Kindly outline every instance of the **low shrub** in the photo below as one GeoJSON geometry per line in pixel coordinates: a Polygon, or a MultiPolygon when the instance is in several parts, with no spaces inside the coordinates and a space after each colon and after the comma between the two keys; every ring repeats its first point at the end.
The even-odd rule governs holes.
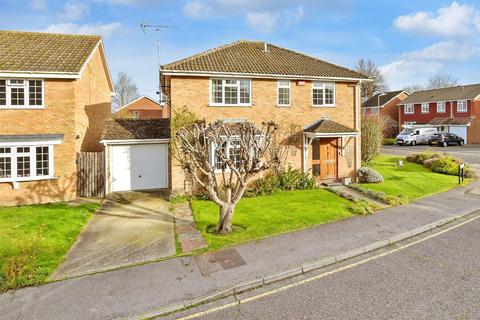
{"type": "Polygon", "coordinates": [[[384,138],[383,141],[383,145],[396,145],[396,138],[384,138]]]}
{"type": "Polygon", "coordinates": [[[299,169],[294,169],[290,167],[281,171],[277,175],[270,171],[266,176],[255,181],[250,188],[246,191],[245,196],[250,197],[267,195],[271,195],[276,192],[281,191],[303,190],[312,189],[315,187],[315,179],[308,174],[299,169]]]}
{"type": "Polygon", "coordinates": [[[383,177],[380,173],[369,167],[362,167],[357,170],[358,180],[361,183],[379,183],[384,181],[383,177]]]}
{"type": "MultiPolygon", "coordinates": [[[[450,175],[458,175],[459,165],[465,161],[459,158],[455,158],[448,155],[434,152],[427,151],[422,153],[415,153],[407,156],[406,159],[407,161],[417,163],[423,165],[434,172],[450,175]]],[[[469,165],[465,165],[464,172],[466,178],[474,178],[476,177],[475,173],[469,165]]]]}
{"type": "Polygon", "coordinates": [[[365,215],[372,214],[375,212],[375,208],[371,206],[369,202],[365,200],[359,200],[353,202],[348,206],[348,210],[352,212],[353,214],[358,215],[365,215]]]}

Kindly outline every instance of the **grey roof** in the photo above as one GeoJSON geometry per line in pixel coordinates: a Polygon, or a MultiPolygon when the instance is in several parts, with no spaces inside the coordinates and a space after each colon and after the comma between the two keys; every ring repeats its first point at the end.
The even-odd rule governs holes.
{"type": "Polygon", "coordinates": [[[15,142],[20,142],[18,143],[25,142],[36,142],[63,139],[64,135],[62,134],[26,134],[24,135],[0,135],[0,143],[15,142]]]}
{"type": "Polygon", "coordinates": [[[147,120],[129,119],[108,120],[105,125],[102,137],[102,140],[117,140],[152,139],[166,139],[170,138],[170,119],[151,119],[147,120]]]}
{"type": "Polygon", "coordinates": [[[467,99],[474,99],[480,95],[480,84],[472,84],[470,85],[464,85],[453,87],[439,89],[425,90],[421,91],[417,91],[413,93],[407,98],[399,104],[417,103],[428,102],[445,101],[449,101],[467,99]]]}
{"type": "Polygon", "coordinates": [[[393,99],[398,95],[406,91],[402,90],[398,90],[396,91],[392,91],[388,92],[378,93],[373,96],[362,104],[362,107],[366,108],[373,107],[378,107],[378,100],[380,100],[380,106],[384,105],[388,102],[393,99]],[[380,97],[378,96],[381,95],[380,97]]]}
{"type": "Polygon", "coordinates": [[[253,41],[241,40],[222,46],[162,66],[163,71],[175,71],[237,73],[245,74],[278,75],[307,77],[334,78],[363,79],[368,79],[368,77],[355,71],[303,54],[271,44],[267,44],[267,51],[265,51],[265,42],[259,41],[253,41]]]}
{"type": "Polygon", "coordinates": [[[0,71],[28,72],[49,72],[72,73],[78,73],[89,57],[101,40],[101,36],[85,35],[57,34],[37,32],[9,31],[0,30],[0,71]]]}
{"type": "Polygon", "coordinates": [[[469,125],[474,119],[475,118],[467,117],[458,117],[452,118],[438,117],[434,117],[429,123],[429,124],[434,125],[469,125]]]}

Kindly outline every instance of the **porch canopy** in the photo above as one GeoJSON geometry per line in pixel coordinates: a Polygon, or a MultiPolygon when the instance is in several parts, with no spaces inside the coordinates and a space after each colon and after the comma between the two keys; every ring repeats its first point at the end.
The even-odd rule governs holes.
{"type": "Polygon", "coordinates": [[[446,117],[436,117],[431,120],[428,124],[428,125],[432,126],[470,126],[471,122],[475,119],[474,118],[468,117],[444,118],[446,117]]]}
{"type": "Polygon", "coordinates": [[[304,133],[305,137],[309,139],[325,137],[355,137],[359,135],[359,132],[353,129],[329,119],[322,118],[309,125],[304,128],[304,133]]]}

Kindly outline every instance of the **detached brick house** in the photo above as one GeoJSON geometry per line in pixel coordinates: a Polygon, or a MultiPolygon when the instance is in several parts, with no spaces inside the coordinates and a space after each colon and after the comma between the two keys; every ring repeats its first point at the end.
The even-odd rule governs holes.
{"type": "MultiPolygon", "coordinates": [[[[356,171],[360,166],[360,81],[369,81],[366,77],[354,71],[297,52],[259,41],[238,41],[162,66],[161,81],[166,99],[166,103],[172,114],[185,106],[200,117],[209,121],[222,120],[233,121],[247,119],[258,124],[264,121],[272,120],[282,125],[296,124],[299,132],[292,136],[287,162],[294,167],[312,173],[322,181],[334,180],[346,177],[354,177],[356,171]]],[[[179,165],[172,160],[171,177],[170,185],[174,192],[185,192],[183,172],[179,165]]]]}
{"type": "Polygon", "coordinates": [[[445,132],[453,133],[464,138],[465,143],[480,143],[480,84],[472,84],[447,88],[419,91],[413,93],[407,98],[398,104],[399,121],[402,126],[430,126],[437,127],[440,131],[445,132]]]}
{"type": "Polygon", "coordinates": [[[115,112],[116,117],[130,119],[138,119],[142,120],[153,119],[160,119],[169,117],[168,111],[166,109],[164,104],[162,102],[162,105],[153,99],[147,96],[141,96],[133,101],[118,109],[115,112]]]}
{"type": "Polygon", "coordinates": [[[104,147],[99,143],[106,118],[111,116],[111,96],[113,88],[101,37],[97,36],[70,35],[9,31],[0,31],[0,205],[25,204],[69,200],[76,198],[76,152],[101,151],[104,147]]]}

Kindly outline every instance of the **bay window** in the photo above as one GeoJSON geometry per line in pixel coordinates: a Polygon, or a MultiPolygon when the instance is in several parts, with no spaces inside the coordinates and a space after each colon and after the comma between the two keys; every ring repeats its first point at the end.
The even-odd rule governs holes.
{"type": "Polygon", "coordinates": [[[335,83],[329,82],[312,82],[312,106],[335,106],[335,83]]]}
{"type": "Polygon", "coordinates": [[[13,181],[22,181],[35,180],[53,177],[53,145],[43,145],[35,146],[6,146],[0,147],[0,182],[13,181]]]}
{"type": "Polygon", "coordinates": [[[291,102],[290,103],[291,96],[290,98],[291,94],[290,92],[291,88],[290,81],[288,80],[279,80],[277,83],[277,105],[280,106],[290,106],[291,102]]]}
{"type": "MultiPolygon", "coordinates": [[[[240,168],[241,160],[241,144],[240,140],[232,140],[230,141],[226,141],[222,144],[221,148],[221,152],[225,154],[226,157],[232,161],[237,169],[240,168]]],[[[221,171],[224,166],[225,171],[229,170],[228,166],[225,166],[224,162],[217,156],[216,151],[215,145],[213,142],[211,145],[211,153],[210,157],[212,165],[214,165],[216,171],[221,171]]]]}
{"type": "Polygon", "coordinates": [[[251,81],[248,79],[211,79],[210,105],[216,105],[249,106],[251,105],[251,81]]]}
{"type": "Polygon", "coordinates": [[[8,79],[0,79],[0,108],[42,108],[44,105],[44,91],[43,80],[8,79]]]}

